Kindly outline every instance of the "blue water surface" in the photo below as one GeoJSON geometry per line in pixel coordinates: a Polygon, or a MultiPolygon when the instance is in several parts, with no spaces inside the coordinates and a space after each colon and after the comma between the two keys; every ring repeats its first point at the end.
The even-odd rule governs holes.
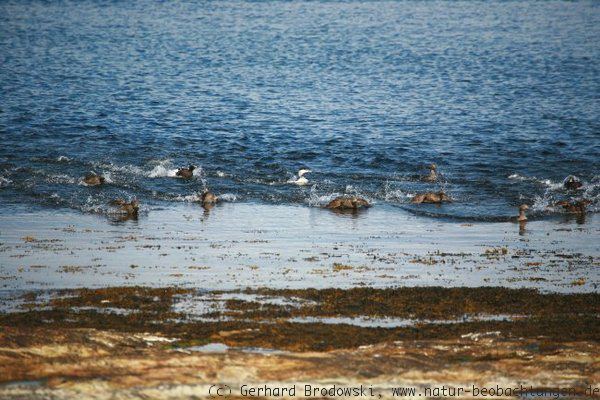
{"type": "Polygon", "coordinates": [[[478,219],[493,219],[514,215],[516,205],[528,203],[540,217],[552,212],[545,207],[560,198],[592,198],[591,211],[598,210],[600,182],[600,1],[473,1],[271,1],[0,1],[0,204],[4,210],[16,205],[69,208],[86,212],[103,212],[110,198],[135,196],[149,209],[197,199],[197,193],[205,184],[228,201],[286,203],[319,206],[338,193],[360,194],[375,202],[424,213],[478,219]],[[411,206],[408,199],[416,192],[442,189],[457,201],[441,207],[411,206]],[[107,176],[108,184],[101,188],[86,187],[80,178],[91,171],[107,176]],[[185,181],[171,177],[177,166],[199,165],[195,179],[185,181]],[[572,173],[586,184],[579,192],[565,192],[560,182],[572,173]],[[442,180],[435,184],[420,181],[432,161],[438,165],[442,180]],[[300,168],[310,168],[309,185],[301,187],[288,182],[300,168]]]}

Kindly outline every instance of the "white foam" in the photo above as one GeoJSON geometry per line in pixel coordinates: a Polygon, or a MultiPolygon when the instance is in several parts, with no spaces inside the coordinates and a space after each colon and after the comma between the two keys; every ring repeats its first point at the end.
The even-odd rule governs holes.
{"type": "Polygon", "coordinates": [[[508,179],[522,180],[526,180],[529,178],[527,178],[516,173],[515,173],[508,176],[508,179]]]}
{"type": "Polygon", "coordinates": [[[174,198],[175,201],[186,202],[200,202],[201,200],[201,193],[193,193],[195,194],[185,195],[179,195],[174,198]]]}
{"type": "Polygon", "coordinates": [[[108,172],[102,175],[104,178],[106,183],[114,183],[113,179],[112,178],[111,172],[108,172]]]}
{"type": "Polygon", "coordinates": [[[229,193],[223,193],[225,194],[218,195],[218,200],[228,202],[234,202],[237,200],[237,196],[235,194],[229,193]]]}
{"type": "Polygon", "coordinates": [[[148,177],[152,178],[163,177],[177,177],[176,172],[177,174],[178,169],[174,169],[168,168],[162,165],[159,165],[155,167],[148,173],[148,177]]]}
{"type": "Polygon", "coordinates": [[[67,175],[62,174],[58,174],[56,175],[51,175],[47,177],[47,181],[51,183],[62,184],[74,184],[78,181],[76,179],[67,175]]]}
{"type": "Polygon", "coordinates": [[[531,207],[532,211],[542,212],[555,211],[555,208],[551,205],[555,202],[551,199],[553,198],[546,193],[540,196],[538,195],[534,196],[534,201],[531,207]]]}
{"type": "Polygon", "coordinates": [[[414,197],[415,193],[409,193],[402,190],[398,188],[393,188],[390,182],[386,182],[383,189],[383,196],[385,201],[397,201],[402,203],[408,201],[414,197]]]}
{"type": "Polygon", "coordinates": [[[0,187],[6,187],[10,185],[13,181],[7,178],[0,176],[0,187]]]}
{"type": "Polygon", "coordinates": [[[145,175],[144,171],[140,168],[136,166],[132,165],[124,165],[122,166],[111,163],[99,163],[94,166],[100,170],[107,170],[115,172],[132,174],[137,175],[145,175]]]}
{"type": "Polygon", "coordinates": [[[326,194],[321,194],[317,193],[318,189],[317,184],[316,186],[311,187],[309,197],[307,200],[309,206],[314,207],[322,207],[327,204],[332,200],[337,197],[341,196],[342,194],[338,192],[334,192],[326,194]]]}
{"type": "Polygon", "coordinates": [[[56,161],[61,162],[68,162],[72,160],[69,157],[65,156],[60,155],[62,156],[57,157],[56,161]]]}
{"type": "MultiPolygon", "coordinates": [[[[179,168],[174,168],[170,160],[162,160],[149,172],[146,175],[151,178],[168,177],[176,178],[179,168]]],[[[194,177],[202,178],[203,174],[203,171],[201,167],[196,167],[192,173],[194,177]]]]}
{"type": "MultiPolygon", "coordinates": [[[[174,201],[185,202],[200,202],[202,199],[202,192],[197,192],[199,193],[195,193],[188,195],[179,195],[173,198],[174,201]]],[[[217,195],[219,201],[230,202],[235,202],[237,199],[237,195],[230,193],[226,193],[217,195]]]]}
{"type": "Polygon", "coordinates": [[[546,186],[552,190],[560,190],[564,188],[562,182],[554,182],[549,179],[543,179],[533,176],[530,177],[521,175],[515,173],[508,176],[508,180],[509,179],[524,181],[529,181],[538,183],[542,185],[546,186]]]}

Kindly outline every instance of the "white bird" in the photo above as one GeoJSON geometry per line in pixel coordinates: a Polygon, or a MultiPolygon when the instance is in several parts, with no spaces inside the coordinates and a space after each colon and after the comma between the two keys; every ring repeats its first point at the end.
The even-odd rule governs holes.
{"type": "Polygon", "coordinates": [[[288,183],[292,183],[301,186],[306,185],[310,182],[308,180],[304,175],[313,171],[306,169],[300,169],[298,172],[298,176],[297,178],[295,177],[289,180],[288,183]]]}

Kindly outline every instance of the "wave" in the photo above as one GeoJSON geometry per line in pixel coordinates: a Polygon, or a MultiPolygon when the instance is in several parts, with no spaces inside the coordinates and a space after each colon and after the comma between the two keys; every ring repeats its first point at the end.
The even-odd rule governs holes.
{"type": "Polygon", "coordinates": [[[387,202],[408,203],[416,194],[416,192],[411,192],[403,190],[399,188],[394,187],[393,183],[387,180],[384,184],[382,191],[382,195],[383,199],[387,202]]]}
{"type": "Polygon", "coordinates": [[[44,179],[47,183],[56,184],[74,184],[78,181],[74,178],[65,174],[52,174],[50,175],[46,175],[45,174],[44,179]]]}
{"type": "Polygon", "coordinates": [[[91,165],[103,174],[107,171],[111,171],[111,172],[128,174],[142,176],[146,175],[145,171],[141,168],[137,166],[129,164],[123,165],[118,165],[111,162],[96,162],[91,165]]]}
{"type": "Polygon", "coordinates": [[[344,196],[354,196],[361,197],[368,201],[371,205],[376,203],[376,199],[371,196],[364,193],[356,188],[352,185],[347,185],[343,193],[336,191],[324,193],[319,193],[319,187],[316,183],[310,189],[308,197],[305,201],[310,207],[315,207],[320,208],[325,206],[331,201],[337,197],[344,196]]]}
{"type": "Polygon", "coordinates": [[[521,181],[533,182],[547,187],[553,190],[559,190],[563,189],[563,182],[555,182],[549,179],[544,179],[533,176],[525,176],[515,173],[508,176],[508,179],[516,180],[521,181]]]}
{"type": "MultiPolygon", "coordinates": [[[[202,192],[192,193],[194,194],[184,195],[179,195],[165,196],[163,197],[157,196],[157,198],[161,198],[162,200],[166,200],[180,202],[190,202],[188,203],[200,202],[202,199],[202,192]]],[[[224,202],[236,202],[238,197],[232,193],[224,193],[222,194],[217,194],[218,200],[224,202]]]]}
{"type": "Polygon", "coordinates": [[[533,182],[545,186],[544,193],[533,195],[533,202],[531,209],[539,214],[563,214],[568,212],[562,207],[555,207],[556,203],[563,200],[572,201],[576,201],[584,199],[590,200],[591,204],[587,208],[587,212],[598,212],[600,200],[600,177],[596,175],[588,182],[583,182],[582,188],[576,191],[568,190],[564,187],[564,181],[556,182],[549,179],[538,178],[534,176],[529,177],[520,175],[515,173],[507,177],[510,179],[533,182]]]}
{"type": "MultiPolygon", "coordinates": [[[[154,178],[166,177],[177,178],[177,173],[179,169],[172,166],[171,160],[162,160],[150,171],[146,175],[147,177],[154,178]]],[[[202,178],[204,173],[202,167],[200,166],[194,169],[192,173],[195,178],[202,178]]]]}
{"type": "Polygon", "coordinates": [[[2,176],[0,176],[0,188],[4,187],[8,187],[13,181],[9,179],[2,176]]]}
{"type": "Polygon", "coordinates": [[[147,176],[151,178],[166,177],[176,177],[176,172],[177,174],[178,169],[169,169],[162,165],[158,165],[150,171],[147,175],[147,176]]]}
{"type": "MultiPolygon", "coordinates": [[[[537,217],[565,213],[564,208],[552,206],[560,200],[576,201],[584,198],[593,201],[588,207],[588,212],[598,212],[600,200],[600,176],[587,177],[581,190],[565,190],[562,181],[516,173],[497,177],[493,180],[443,181],[433,185],[396,174],[349,172],[345,174],[338,172],[317,172],[308,176],[309,186],[300,187],[286,183],[292,174],[283,168],[271,174],[242,168],[227,169],[223,166],[207,171],[200,166],[194,172],[194,179],[188,182],[157,178],[176,178],[177,162],[170,159],[155,159],[139,163],[123,164],[110,161],[85,161],[80,159],[54,155],[26,165],[3,164],[0,170],[0,188],[10,187],[27,201],[77,209],[85,212],[104,213],[108,202],[117,197],[137,196],[143,204],[150,208],[171,202],[200,202],[202,190],[208,187],[224,201],[236,202],[240,199],[275,204],[304,204],[310,207],[322,207],[336,197],[345,195],[360,196],[374,204],[378,202],[401,207],[412,213],[438,218],[455,218],[463,220],[505,221],[510,219],[517,204],[530,204],[530,216],[537,217]],[[439,208],[411,206],[410,202],[415,193],[444,189],[456,202],[439,208]],[[91,172],[104,176],[107,185],[91,190],[83,181],[84,175],[91,172]]],[[[13,190],[2,192],[6,196],[14,196],[13,190]]]]}

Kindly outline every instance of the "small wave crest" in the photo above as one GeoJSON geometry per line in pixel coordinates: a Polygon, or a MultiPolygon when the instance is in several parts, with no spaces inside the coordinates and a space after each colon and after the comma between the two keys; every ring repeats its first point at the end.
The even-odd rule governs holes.
{"type": "Polygon", "coordinates": [[[76,179],[70,176],[63,174],[52,174],[54,175],[49,175],[45,177],[45,179],[48,183],[57,184],[74,184],[78,181],[76,179]]]}
{"type": "Polygon", "coordinates": [[[544,179],[533,176],[530,177],[521,175],[517,173],[515,173],[508,176],[508,179],[522,181],[533,182],[547,187],[552,190],[558,190],[563,189],[563,182],[555,182],[549,179],[544,179]]]}
{"type": "Polygon", "coordinates": [[[389,181],[386,181],[383,187],[382,194],[383,199],[387,202],[394,202],[405,203],[409,202],[416,193],[411,193],[403,190],[399,188],[395,187],[393,183],[389,181]]]}
{"type": "Polygon", "coordinates": [[[237,197],[235,194],[231,193],[223,193],[225,194],[218,195],[219,202],[220,201],[229,202],[233,202],[237,201],[237,197]]]}
{"type": "Polygon", "coordinates": [[[13,181],[9,179],[2,176],[0,176],[0,188],[4,187],[8,187],[13,181]]]}
{"type": "Polygon", "coordinates": [[[585,182],[581,190],[575,191],[568,191],[564,186],[564,181],[559,182],[555,182],[549,179],[543,179],[535,177],[529,177],[516,174],[512,174],[508,178],[523,181],[530,181],[546,186],[544,193],[533,196],[532,211],[542,214],[555,213],[566,213],[567,211],[562,207],[556,207],[555,204],[560,201],[565,200],[574,202],[585,199],[592,202],[587,208],[587,212],[598,212],[600,200],[600,177],[594,176],[590,182],[585,182]]]}
{"type": "MultiPolygon", "coordinates": [[[[179,168],[175,168],[172,164],[170,160],[162,160],[157,163],[153,168],[153,169],[146,174],[147,177],[154,178],[167,177],[176,178],[179,168]]],[[[197,178],[202,178],[204,173],[202,167],[196,167],[193,171],[193,176],[197,178]]]]}
{"type": "Polygon", "coordinates": [[[103,171],[108,171],[116,173],[123,174],[121,173],[142,176],[146,174],[143,169],[137,166],[128,164],[124,165],[118,165],[111,162],[106,163],[94,163],[93,166],[97,169],[103,171]]]}
{"type": "Polygon", "coordinates": [[[166,177],[176,177],[176,172],[177,174],[178,169],[168,168],[163,165],[159,165],[155,167],[146,175],[151,178],[166,177]]]}
{"type": "MultiPolygon", "coordinates": [[[[184,202],[189,202],[191,203],[196,202],[200,202],[202,199],[202,193],[200,192],[187,195],[178,195],[171,197],[171,201],[184,202]]],[[[226,202],[233,202],[237,201],[237,196],[232,193],[225,193],[217,195],[219,201],[226,202]]]]}

